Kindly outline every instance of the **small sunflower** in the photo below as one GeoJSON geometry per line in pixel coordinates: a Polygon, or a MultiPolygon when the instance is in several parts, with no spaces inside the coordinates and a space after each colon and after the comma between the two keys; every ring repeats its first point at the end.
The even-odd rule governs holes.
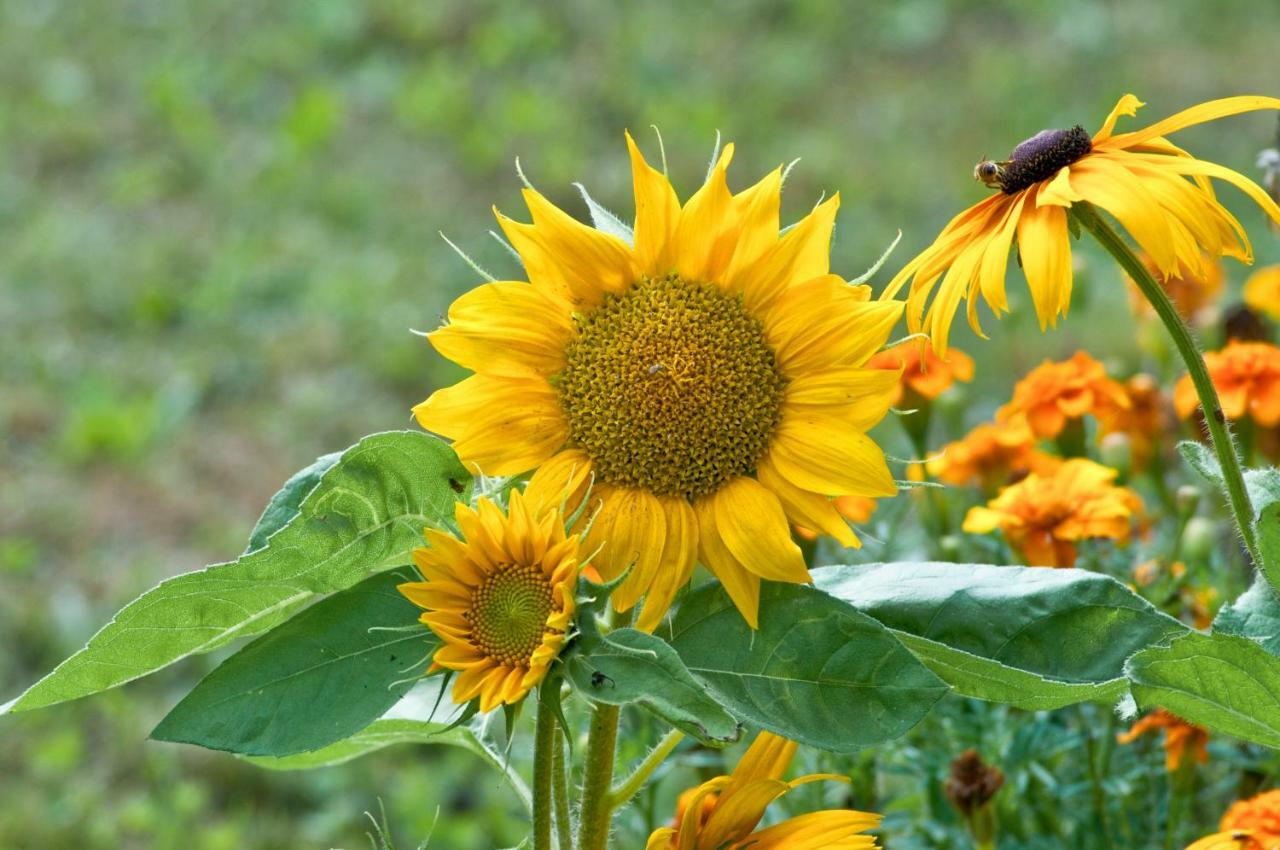
{"type": "Polygon", "coordinates": [[[1086,539],[1108,538],[1123,544],[1131,538],[1135,518],[1143,512],[1140,497],[1128,488],[1115,485],[1116,471],[1086,459],[1076,458],[1064,461],[1047,474],[1032,473],[1017,483],[1004,488],[988,505],[971,508],[962,524],[964,532],[979,534],[1002,530],[1011,547],[1031,566],[1072,567],[1076,559],[1076,543],[1086,539]]]}
{"type": "Polygon", "coordinates": [[[1108,426],[1119,413],[1131,405],[1123,385],[1107,377],[1102,364],[1081,350],[1066,361],[1045,361],[1030,372],[1016,384],[1011,401],[997,411],[997,420],[1004,422],[1025,418],[1036,438],[1055,439],[1070,422],[1091,414],[1108,426]]]}
{"type": "Polygon", "coordinates": [[[437,351],[477,373],[414,408],[423,427],[451,438],[463,462],[490,475],[513,475],[535,470],[526,491],[532,504],[577,506],[591,481],[586,546],[601,549],[594,563],[607,581],[632,570],[611,598],[619,611],[648,596],[637,626],[654,629],[699,560],[718,577],[747,621],[756,626],[760,580],[806,583],[810,578],[787,521],[831,535],[848,547],[859,542],[830,499],[845,495],[887,497],[897,491],[881,449],[865,433],[888,412],[898,375],[865,366],[885,343],[902,310],[900,302],[871,300],[869,291],[829,273],[829,249],[838,196],[823,203],[783,234],[779,224],[780,168],[740,194],[731,194],[725,178],[734,147],[727,145],[702,186],[682,207],[665,175],[649,166],[628,134],[637,212],[632,242],[579,223],[531,188],[523,192],[534,223],[522,224],[500,215],[500,224],[523,261],[530,282],[494,282],[475,289],[451,305],[448,324],[429,336],[437,351]]]}
{"type": "Polygon", "coordinates": [[[484,713],[501,704],[516,703],[541,682],[563,646],[575,611],[574,589],[580,566],[579,536],[566,536],[561,515],[553,510],[536,517],[520,493],[513,490],[507,515],[489,499],[480,499],[475,510],[459,502],[454,512],[462,540],[432,528],[425,531],[428,547],[414,550],[414,559],[425,581],[399,584],[399,591],[425,611],[420,618],[443,642],[434,655],[431,672],[446,669],[459,672],[452,693],[453,702],[461,704],[478,698],[484,713]]]}
{"type": "Polygon", "coordinates": [[[1163,746],[1166,756],[1166,770],[1170,773],[1177,772],[1190,758],[1201,764],[1208,763],[1208,729],[1188,722],[1164,709],[1158,709],[1140,719],[1125,732],[1117,735],[1117,743],[1128,744],[1147,733],[1163,732],[1163,746]]]}
{"type": "Polygon", "coordinates": [[[1221,819],[1219,832],[1201,839],[1189,846],[1186,850],[1280,850],[1280,790],[1271,790],[1247,799],[1234,802],[1221,819]]]}
{"type": "MultiPolygon", "coordinates": [[[[1248,417],[1265,428],[1280,424],[1280,347],[1264,342],[1244,342],[1233,340],[1219,351],[1206,353],[1205,362],[1220,399],[1223,414],[1234,421],[1248,417]]],[[[1184,376],[1175,387],[1174,396],[1175,408],[1180,418],[1187,419],[1197,412],[1200,403],[1189,376],[1184,376]]]]}
{"type": "Polygon", "coordinates": [[[919,399],[930,401],[937,398],[957,381],[967,382],[973,379],[974,371],[974,362],[966,353],[953,348],[948,350],[944,356],[938,354],[929,346],[915,340],[910,340],[892,347],[875,355],[868,364],[872,368],[899,370],[901,374],[899,387],[893,401],[895,406],[901,402],[904,393],[913,394],[919,399]]]}
{"type": "Polygon", "coordinates": [[[1280,107],[1280,98],[1236,97],[1204,102],[1138,131],[1113,133],[1120,116],[1133,116],[1142,104],[1133,94],[1124,95],[1092,138],[1080,125],[1066,130],[1046,130],[1018,145],[1006,162],[982,161],[975,169],[975,176],[999,192],[954,217],[935,241],[894,276],[882,297],[891,298],[910,280],[907,317],[911,331],[928,330],[938,351],[946,350],[950,327],[962,299],[968,301],[968,322],[981,335],[976,309],[979,294],[997,316],[1008,310],[1004,279],[1011,247],[1015,241],[1042,330],[1068,311],[1073,284],[1067,212],[1075,202],[1086,201],[1114,215],[1164,275],[1184,269],[1193,274],[1204,274],[1204,257],[1228,256],[1252,263],[1252,250],[1242,225],[1215,199],[1210,177],[1235,184],[1267,212],[1273,221],[1280,222],[1280,208],[1259,185],[1229,168],[1193,157],[1164,137],[1189,126],[1240,113],[1280,107]]]}
{"type": "Polygon", "coordinates": [[[679,795],[674,825],[652,832],[645,850],[822,850],[871,850],[878,846],[874,837],[862,833],[880,823],[879,815],[844,809],[806,813],[762,829],[756,829],[768,805],[794,788],[813,781],[842,779],[828,774],[812,774],[789,781],[781,780],[794,755],[797,744],[767,732],[760,733],[729,776],[719,776],[679,795]]]}
{"type": "Polygon", "coordinates": [[[1044,473],[1059,463],[1059,459],[1036,448],[1036,439],[1024,418],[1015,418],[1010,421],[978,425],[963,437],[944,446],[926,465],[929,475],[952,486],[978,486],[985,490],[992,491],[1033,471],[1044,473]]]}
{"type": "Polygon", "coordinates": [[[1260,268],[1253,272],[1245,282],[1243,289],[1243,296],[1245,304],[1254,311],[1265,315],[1274,320],[1280,320],[1280,264],[1274,264],[1260,268]]]}

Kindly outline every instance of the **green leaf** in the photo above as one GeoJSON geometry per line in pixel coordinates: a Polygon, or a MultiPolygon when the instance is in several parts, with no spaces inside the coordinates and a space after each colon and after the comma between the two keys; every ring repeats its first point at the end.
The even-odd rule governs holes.
{"type": "Polygon", "coordinates": [[[696,590],[684,599],[674,620],[672,644],[689,669],[729,711],[738,717],[796,741],[830,751],[849,752],[899,737],[913,727],[947,691],[947,686],[916,659],[885,627],[848,604],[809,586],[764,582],[761,589],[759,629],[753,632],[717,582],[696,590]]]}
{"type": "Polygon", "coordinates": [[[1280,566],[1280,470],[1272,468],[1245,470],[1244,479],[1254,513],[1255,532],[1261,559],[1271,568],[1268,572],[1272,575],[1280,566]]]}
{"type": "Polygon", "coordinates": [[[566,660],[566,675],[573,687],[590,700],[615,705],[634,703],[642,706],[683,731],[710,745],[720,747],[738,740],[741,730],[737,722],[690,673],[672,647],[658,637],[628,627],[601,635],[589,632],[581,636],[566,660]]]}
{"type": "Polygon", "coordinates": [[[316,486],[325,472],[338,462],[343,452],[334,452],[320,457],[310,465],[294,474],[272,498],[252,531],[246,553],[262,548],[270,536],[281,529],[298,514],[303,500],[316,486]]]}
{"type": "Polygon", "coordinates": [[[948,563],[895,563],[824,568],[813,571],[816,586],[882,622],[927,665],[962,696],[1006,703],[1028,710],[1044,710],[1084,701],[1113,702],[1125,693],[1124,662],[1135,652],[1186,633],[1186,627],[1162,613],[1113,578],[1081,570],[991,566],[948,563]]]}
{"type": "Polygon", "coordinates": [[[208,748],[255,756],[286,756],[320,749],[348,737],[383,715],[413,687],[439,641],[424,627],[414,628],[421,611],[395,588],[407,578],[396,573],[382,573],[324,599],[231,656],[205,678],[162,720],[150,736],[156,740],[194,744],[208,748]]]}
{"type": "Polygon", "coordinates": [[[1280,656],[1280,601],[1266,580],[1259,575],[1251,587],[1231,603],[1222,607],[1214,620],[1213,629],[1215,633],[1230,634],[1255,640],[1272,655],[1280,656]]]}
{"type": "Polygon", "coordinates": [[[1175,640],[1168,646],[1148,649],[1134,655],[1126,666],[1134,697],[1141,708],[1163,707],[1190,722],[1273,748],[1280,748],[1280,660],[1252,641],[1245,638],[1222,634],[1207,635],[1193,632],[1175,640]]]}
{"type": "Polygon", "coordinates": [[[446,724],[416,719],[388,718],[376,721],[347,739],[313,752],[284,757],[245,757],[245,761],[266,769],[284,771],[307,770],[339,765],[391,746],[405,744],[445,745],[459,747],[475,754],[504,775],[511,783],[514,791],[528,809],[531,805],[529,789],[515,773],[509,769],[507,758],[501,752],[485,743],[470,726],[461,726],[446,731],[446,724]]]}
{"type": "Polygon", "coordinates": [[[192,654],[211,651],[235,639],[270,630],[316,596],[348,588],[372,572],[408,563],[424,527],[451,523],[454,500],[468,493],[470,478],[449,448],[437,439],[420,432],[399,431],[369,436],[346,451],[302,502],[298,516],[268,539],[267,546],[232,561],[166,580],[124,608],[79,651],[7,707],[11,712],[33,709],[96,693],[151,673],[192,654]]]}
{"type": "Polygon", "coordinates": [[[1225,491],[1225,484],[1218,461],[1211,450],[1203,444],[1195,441],[1182,441],[1177,444],[1177,450],[1187,464],[1191,466],[1203,479],[1225,491]]]}

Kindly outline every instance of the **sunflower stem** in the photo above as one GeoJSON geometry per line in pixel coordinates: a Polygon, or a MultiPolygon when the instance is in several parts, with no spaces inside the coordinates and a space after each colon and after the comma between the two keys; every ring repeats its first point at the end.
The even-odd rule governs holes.
{"type": "Polygon", "coordinates": [[[612,810],[609,800],[613,774],[620,710],[619,706],[596,704],[593,709],[588,736],[580,797],[581,805],[579,817],[578,850],[607,850],[612,810]]]}
{"type": "Polygon", "coordinates": [[[650,776],[666,759],[685,736],[681,731],[672,728],[648,754],[628,777],[609,793],[609,806],[613,811],[624,805],[637,793],[642,789],[650,776]]]}
{"type": "Polygon", "coordinates": [[[1070,210],[1082,227],[1091,233],[1134,281],[1167,329],[1187,369],[1200,402],[1209,436],[1220,466],[1229,505],[1245,547],[1253,564],[1259,568],[1273,588],[1280,589],[1280,575],[1260,558],[1253,521],[1254,513],[1244,482],[1240,457],[1222,411],[1219,399],[1200,350],[1190,330],[1163,289],[1118,232],[1088,202],[1077,202],[1070,210]]]}
{"type": "MultiPolygon", "coordinates": [[[[559,735],[555,708],[544,692],[538,701],[535,733],[533,799],[533,850],[555,850],[552,841],[552,807],[554,751],[559,748],[559,735]]],[[[559,688],[558,682],[552,682],[553,686],[559,688]]]]}
{"type": "Polygon", "coordinates": [[[558,846],[558,850],[572,850],[573,844],[568,791],[568,775],[564,742],[560,735],[555,735],[552,751],[552,792],[554,807],[554,816],[558,846]]]}

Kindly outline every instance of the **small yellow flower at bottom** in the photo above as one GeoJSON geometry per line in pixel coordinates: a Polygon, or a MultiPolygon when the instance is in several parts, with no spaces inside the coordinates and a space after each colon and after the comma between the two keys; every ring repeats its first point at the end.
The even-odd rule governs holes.
{"type": "Polygon", "coordinates": [[[787,782],[781,779],[796,751],[797,744],[767,732],[760,733],[729,776],[718,776],[679,795],[674,825],[656,830],[649,838],[645,850],[708,850],[737,850],[748,847],[752,850],[869,850],[878,846],[874,837],[862,833],[879,825],[879,815],[851,810],[829,810],[807,813],[762,829],[756,829],[768,805],[794,788],[813,781],[844,779],[831,774],[811,774],[787,782]]]}
{"type": "Polygon", "coordinates": [[[575,612],[574,589],[580,567],[579,537],[565,534],[563,517],[555,510],[535,516],[517,490],[512,492],[507,515],[490,500],[480,499],[475,509],[459,503],[454,512],[462,539],[432,528],[425,531],[428,547],[414,550],[414,559],[425,581],[400,584],[399,591],[425,611],[420,619],[441,641],[429,673],[445,669],[458,672],[451,697],[459,705],[478,698],[481,712],[521,700],[542,681],[563,646],[575,612]]]}

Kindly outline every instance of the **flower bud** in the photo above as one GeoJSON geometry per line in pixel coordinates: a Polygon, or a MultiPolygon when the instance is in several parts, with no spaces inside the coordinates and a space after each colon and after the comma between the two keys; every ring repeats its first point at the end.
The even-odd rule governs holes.
{"type": "Polygon", "coordinates": [[[1218,539],[1218,522],[1204,517],[1194,517],[1189,520],[1183,533],[1182,542],[1182,551],[1188,561],[1200,563],[1208,560],[1218,539]]]}
{"type": "Polygon", "coordinates": [[[1188,517],[1194,514],[1199,505],[1201,497],[1201,491],[1193,485],[1182,485],[1177,488],[1175,496],[1175,503],[1179,516],[1188,517]]]}

